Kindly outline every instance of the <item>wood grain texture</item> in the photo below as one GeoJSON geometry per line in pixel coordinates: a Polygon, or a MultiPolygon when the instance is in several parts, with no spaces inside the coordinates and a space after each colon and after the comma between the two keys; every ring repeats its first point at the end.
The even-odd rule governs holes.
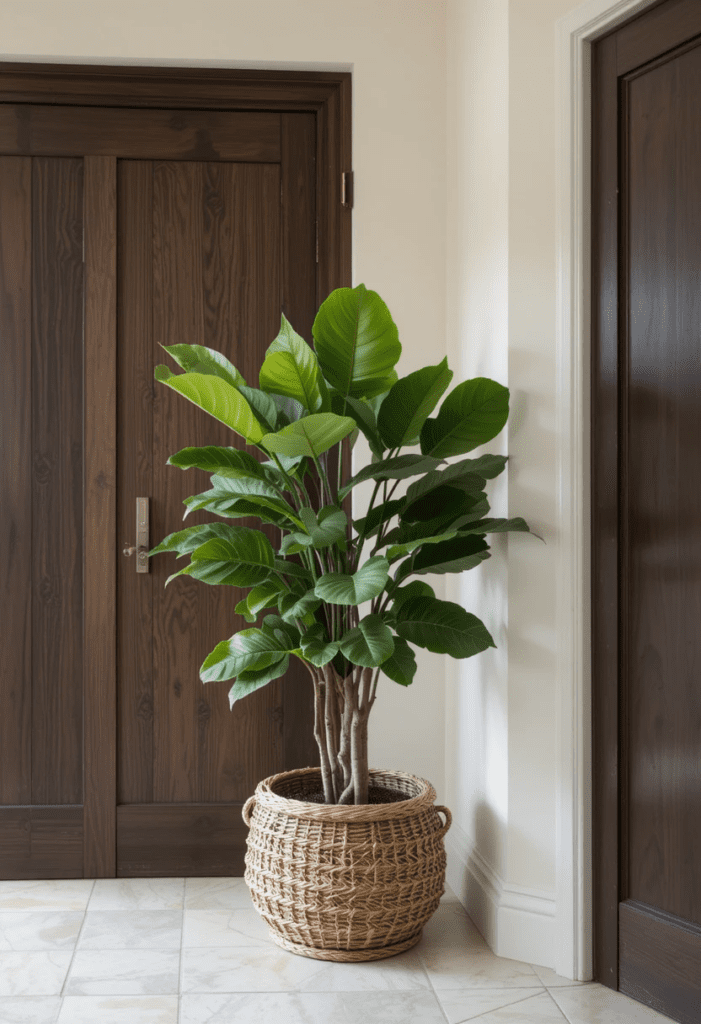
{"type": "MultiPolygon", "coordinates": [[[[265,349],[279,329],[279,169],[270,166],[157,163],[154,172],[154,345],[188,342],[222,349],[254,386],[265,349]]],[[[154,560],[154,801],[243,800],[254,790],[256,781],[280,760],[279,684],[270,685],[229,710],[226,684],[203,686],[198,676],[202,661],[215,646],[245,624],[233,611],[243,593],[236,588],[212,587],[183,576],[164,589],[165,580],[174,570],[173,559],[166,555],[154,560]]],[[[185,446],[211,444],[243,446],[243,439],[162,385],[155,388],[153,542],[182,527],[182,499],[210,487],[209,475],[197,470],[182,471],[165,465],[168,456],[185,446]]],[[[211,521],[211,514],[205,512],[189,515],[186,525],[211,521]]],[[[156,347],[154,361],[162,361],[162,350],[156,347]]]]}
{"type": "Polygon", "coordinates": [[[243,875],[247,832],[241,813],[242,803],[181,803],[120,806],[117,810],[118,877],[223,877],[243,875]]]}
{"type": "Polygon", "coordinates": [[[84,774],[85,778],[85,870],[88,877],[115,877],[116,737],[116,486],[116,258],[117,236],[116,205],[116,161],[111,157],[85,157],[85,422],[84,638],[85,746],[84,774]]]}
{"type": "Polygon", "coordinates": [[[30,806],[0,807],[0,880],[80,878],[84,876],[83,857],[83,808],[79,806],[30,806]]]}
{"type": "Polygon", "coordinates": [[[0,330],[4,371],[0,376],[0,608],[2,627],[0,653],[0,804],[27,804],[31,801],[32,645],[32,550],[31,546],[32,476],[29,470],[32,461],[31,340],[31,162],[28,158],[0,157],[0,330]]]}
{"type": "Polygon", "coordinates": [[[701,791],[701,694],[698,684],[701,668],[698,626],[701,616],[701,533],[698,515],[701,469],[697,448],[701,427],[701,363],[698,356],[701,333],[701,235],[701,191],[697,174],[701,158],[701,46],[631,81],[628,94],[630,128],[629,281],[628,431],[631,441],[627,467],[630,535],[628,593],[628,727],[627,736],[629,844],[628,885],[623,895],[701,925],[701,815],[698,808],[701,791]]]}
{"type": "Polygon", "coordinates": [[[150,161],[118,161],[118,293],[119,297],[117,383],[117,524],[117,590],[118,730],[117,803],[143,802],[151,798],[153,790],[153,572],[137,574],[134,557],[123,557],[123,546],[135,545],[135,498],[153,496],[153,403],[154,399],[153,358],[152,247],[153,225],[153,167],[150,161]]]}
{"type": "MultiPolygon", "coordinates": [[[[316,251],[315,223],[316,219],[316,176],[313,155],[316,149],[316,117],[309,113],[282,114],[281,131],[282,165],[281,170],[281,255],[282,311],[298,333],[313,345],[312,327],[317,310],[316,251]]],[[[313,734],[313,686],[307,670],[296,658],[292,658],[282,691],[282,703],[285,770],[319,764],[319,756],[313,734]]]]}
{"type": "Polygon", "coordinates": [[[629,901],[621,904],[619,921],[621,957],[620,990],[640,1002],[683,1024],[698,1024],[701,1002],[701,928],[640,903],[629,901]]]}
{"type": "Polygon", "coordinates": [[[282,71],[242,69],[151,68],[97,65],[68,65],[3,62],[0,80],[0,102],[95,105],[100,106],[159,107],[255,110],[316,110],[326,104],[333,92],[350,86],[351,72],[282,71]]]}
{"type": "Polygon", "coordinates": [[[617,74],[621,76],[672,50],[677,46],[686,44],[693,37],[701,36],[701,6],[697,0],[664,0],[664,2],[645,11],[617,31],[617,74]]]}
{"type": "Polygon", "coordinates": [[[0,153],[62,156],[75,154],[140,159],[276,162],[280,159],[280,114],[269,113],[198,110],[160,110],[78,106],[0,105],[0,153]]]}
{"type": "Polygon", "coordinates": [[[83,682],[83,394],[83,161],[37,158],[33,161],[32,274],[32,489],[32,804],[82,804],[83,682]]]}
{"type": "Polygon", "coordinates": [[[615,990],[618,985],[619,824],[618,711],[618,644],[619,622],[618,580],[619,562],[618,507],[618,163],[618,119],[615,62],[616,38],[610,36],[592,46],[592,263],[591,438],[592,676],[592,766],[593,830],[594,978],[615,990]]]}

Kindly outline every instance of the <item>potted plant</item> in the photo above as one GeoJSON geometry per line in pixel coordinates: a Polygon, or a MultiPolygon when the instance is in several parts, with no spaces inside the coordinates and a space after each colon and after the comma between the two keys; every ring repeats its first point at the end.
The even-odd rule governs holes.
{"type": "Polygon", "coordinates": [[[489,557],[488,533],[530,530],[522,518],[490,519],[485,484],[505,469],[505,455],[459,458],[498,435],[508,418],[509,390],[491,379],[477,378],[457,384],[434,411],[452,381],[447,359],[399,378],[395,369],[401,350],[397,328],[381,296],[363,286],[335,289],[322,304],[313,323],[313,349],[282,316],[280,333],[267,350],[257,388],[248,384],[224,355],[204,347],[181,344],[165,347],[184,373],[157,366],[155,377],[237,432],[257,455],[235,447],[184,448],[167,461],[183,470],[194,466],[212,473],[210,490],[186,499],[187,512],[205,509],[224,520],[186,528],[168,536],[149,553],[175,552],[191,559],[166,582],[184,573],[211,585],[232,585],[249,591],[235,609],[251,625],[222,640],[206,658],[199,673],[204,683],[231,680],[230,705],[285,673],[292,656],[304,662],[314,687],[315,733],[321,765],[264,779],[243,809],[249,831],[246,876],[255,905],[268,922],[275,940],[292,951],[324,959],[361,960],[390,956],[414,944],[443,893],[445,864],[443,836],[451,820],[447,809],[434,807],[435,791],[427,782],[403,772],[368,771],[368,720],[381,678],[408,687],[417,668],[412,645],[463,659],[496,645],[481,620],[455,603],[437,599],[424,575],[466,571],[489,557]],[[344,479],[342,442],[353,444],[361,431],[367,438],[373,461],[344,479]],[[361,482],[372,487],[366,514],[351,520],[349,496],[361,482]],[[280,529],[278,551],[262,531],[229,522],[253,516],[280,529]]]}

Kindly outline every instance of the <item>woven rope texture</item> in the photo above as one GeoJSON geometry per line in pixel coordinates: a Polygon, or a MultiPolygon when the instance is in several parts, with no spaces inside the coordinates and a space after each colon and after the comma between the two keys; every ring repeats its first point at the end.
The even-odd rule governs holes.
{"type": "Polygon", "coordinates": [[[269,925],[273,939],[286,949],[317,959],[358,962],[386,958],[411,947],[420,940],[422,928],[437,908],[444,888],[446,862],[443,838],[450,824],[450,812],[434,805],[435,791],[428,782],[403,772],[370,771],[370,804],[357,806],[327,805],[311,802],[322,787],[319,768],[284,773],[262,781],[242,811],[249,828],[245,878],[255,907],[269,925]],[[439,811],[447,818],[443,824],[439,811]]]}

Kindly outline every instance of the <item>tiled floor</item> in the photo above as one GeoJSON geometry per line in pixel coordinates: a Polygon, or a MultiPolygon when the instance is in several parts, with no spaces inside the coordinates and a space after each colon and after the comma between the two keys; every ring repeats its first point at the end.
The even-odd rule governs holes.
{"type": "Polygon", "coordinates": [[[478,1019],[483,1024],[659,1024],[669,1019],[597,984],[576,984],[540,967],[495,957],[451,893],[447,893],[416,948],[391,959],[362,965],[334,964],[290,955],[272,943],[241,879],[183,878],[14,882],[0,880],[0,1024],[446,1024],[478,1019]]]}

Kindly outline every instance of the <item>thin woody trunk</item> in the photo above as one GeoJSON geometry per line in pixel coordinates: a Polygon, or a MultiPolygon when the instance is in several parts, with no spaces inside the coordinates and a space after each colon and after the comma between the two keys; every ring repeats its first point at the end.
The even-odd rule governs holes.
{"type": "Polygon", "coordinates": [[[331,664],[324,667],[325,706],[324,710],[326,747],[330,769],[333,793],[335,804],[339,801],[343,788],[343,774],[342,767],[339,761],[340,723],[340,715],[336,682],[336,673],[331,664]]]}
{"type": "Polygon", "coordinates": [[[332,773],[327,750],[323,682],[318,676],[314,676],[314,735],[319,750],[321,766],[321,772],[325,803],[330,804],[335,803],[334,795],[332,773]]]}

